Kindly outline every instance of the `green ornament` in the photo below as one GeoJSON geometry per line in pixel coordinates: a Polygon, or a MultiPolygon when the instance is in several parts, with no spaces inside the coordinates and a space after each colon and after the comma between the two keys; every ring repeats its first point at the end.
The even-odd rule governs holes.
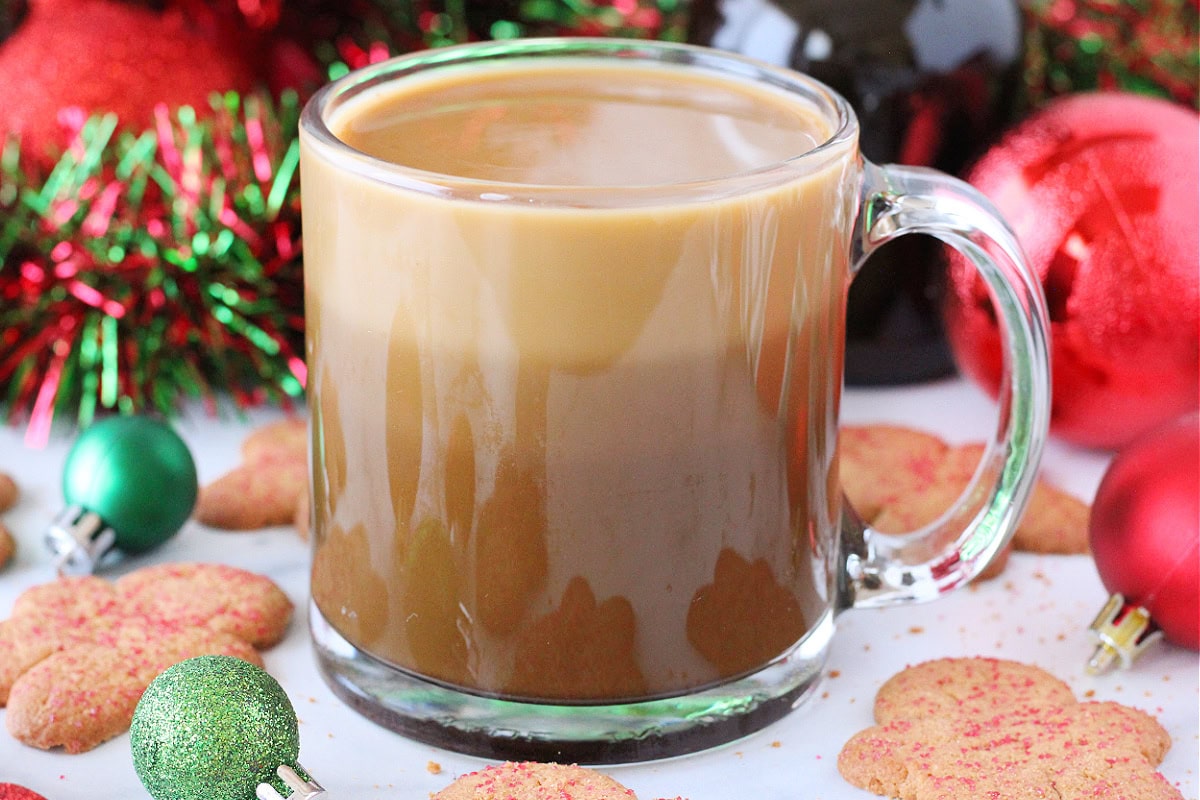
{"type": "Polygon", "coordinates": [[[154,548],[175,534],[190,516],[198,494],[197,470],[187,445],[167,423],[144,416],[114,416],[92,424],[79,435],[68,454],[63,470],[63,494],[68,507],[57,517],[47,534],[47,544],[59,555],[59,572],[82,573],[92,572],[102,557],[114,548],[133,554],[154,548]]]}
{"type": "Polygon", "coordinates": [[[298,725],[293,706],[281,686],[265,671],[243,660],[227,656],[199,656],[171,666],[152,682],[137,705],[130,729],[133,764],[142,783],[154,800],[246,800],[281,797],[277,789],[294,788],[291,799],[324,796],[324,789],[309,780],[297,763],[299,748],[298,725]]]}

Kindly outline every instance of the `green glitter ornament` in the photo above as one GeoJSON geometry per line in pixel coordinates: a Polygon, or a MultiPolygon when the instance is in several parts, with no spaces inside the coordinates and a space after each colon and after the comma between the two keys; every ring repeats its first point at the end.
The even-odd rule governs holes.
{"type": "Polygon", "coordinates": [[[91,573],[102,558],[114,549],[136,554],[155,547],[174,535],[190,516],[198,494],[197,470],[187,445],[168,424],[145,416],[114,416],[92,424],[79,435],[66,458],[63,473],[63,493],[67,507],[57,516],[46,535],[47,546],[57,554],[60,573],[91,573]]]}
{"type": "Polygon", "coordinates": [[[200,656],[173,665],[152,682],[137,705],[130,729],[133,764],[142,783],[154,800],[251,800],[256,796],[265,800],[277,800],[285,795],[298,800],[326,795],[323,789],[305,774],[297,763],[299,748],[298,723],[292,704],[279,683],[262,669],[241,659],[227,656],[200,656]]]}

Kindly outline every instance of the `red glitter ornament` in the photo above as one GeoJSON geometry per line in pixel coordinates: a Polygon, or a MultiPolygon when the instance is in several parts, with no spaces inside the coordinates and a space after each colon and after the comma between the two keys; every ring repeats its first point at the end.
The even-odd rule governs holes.
{"type": "MultiPolygon", "coordinates": [[[[1017,126],[972,169],[967,179],[990,197],[1013,227],[1045,289],[1050,314],[1054,394],[1050,432],[1082,445],[1117,448],[1157,425],[1198,407],[1200,376],[1200,242],[1197,234],[1200,119],[1195,112],[1167,101],[1126,93],[1099,93],[1063,97],[1017,126]]],[[[1001,375],[999,333],[987,289],[960,257],[951,264],[946,310],[948,338],[961,371],[996,395],[1001,375]]]]}
{"type": "Polygon", "coordinates": [[[207,109],[212,92],[245,91],[255,85],[260,51],[244,21],[221,15],[186,15],[178,9],[163,11],[113,0],[31,0],[28,13],[13,35],[0,44],[0,85],[5,86],[5,101],[0,107],[0,129],[21,135],[28,151],[60,153],[67,136],[59,122],[60,111],[75,106],[87,112],[115,112],[122,127],[137,131],[152,124],[155,104],[190,105],[201,112],[207,109]]]}
{"type": "Polygon", "coordinates": [[[1089,528],[1091,550],[1104,586],[1114,596],[1092,628],[1100,640],[1094,671],[1117,656],[1127,664],[1140,649],[1151,623],[1171,641],[1183,647],[1200,650],[1200,415],[1188,414],[1139,438],[1117,454],[1104,476],[1093,503],[1089,528]]]}
{"type": "Polygon", "coordinates": [[[25,787],[16,784],[8,783],[0,783],[0,800],[47,800],[44,796],[25,787]]]}

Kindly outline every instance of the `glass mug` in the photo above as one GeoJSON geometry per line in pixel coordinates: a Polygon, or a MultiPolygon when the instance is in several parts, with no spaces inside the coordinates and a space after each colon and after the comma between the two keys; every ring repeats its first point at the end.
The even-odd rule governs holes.
{"type": "Polygon", "coordinates": [[[319,668],[335,693],[363,715],[417,740],[486,757],[612,764],[677,755],[735,739],[787,715],[816,685],[841,611],[933,599],[970,581],[1008,540],[1030,493],[1046,432],[1049,386],[1045,303],[1011,233],[982,196],[960,181],[929,170],[871,165],[859,156],[857,121],[842,98],[810,78],[730,54],[670,42],[538,39],[477,43],[409,54],[350,74],[318,91],[302,113],[301,143],[311,439],[313,553],[310,622],[319,668]],[[847,288],[859,264],[884,241],[920,231],[957,247],[983,275],[1005,334],[1005,383],[996,427],[971,487],[938,522],[905,536],[881,536],[857,519],[839,490],[837,434],[847,288]]]}

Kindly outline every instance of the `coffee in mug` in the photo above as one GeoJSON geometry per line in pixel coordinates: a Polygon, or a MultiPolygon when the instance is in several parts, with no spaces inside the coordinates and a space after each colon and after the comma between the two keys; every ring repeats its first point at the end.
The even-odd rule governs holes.
{"type": "Polygon", "coordinates": [[[535,40],[471,45],[413,54],[353,73],[315,96],[301,123],[313,503],[312,627],[321,669],[337,693],[372,718],[418,739],[483,755],[602,763],[674,755],[742,735],[787,713],[818,678],[838,613],[850,607],[929,598],[969,580],[1004,543],[1025,501],[1046,427],[1045,323],[1037,288],[1008,232],[969,188],[935,173],[863,164],[852,113],[834,93],[803,76],[697,47],[618,40],[535,40]],[[865,254],[890,238],[919,229],[964,247],[1008,304],[1014,390],[978,479],[949,517],[906,544],[883,543],[844,504],[836,477],[846,289],[865,254]]]}

